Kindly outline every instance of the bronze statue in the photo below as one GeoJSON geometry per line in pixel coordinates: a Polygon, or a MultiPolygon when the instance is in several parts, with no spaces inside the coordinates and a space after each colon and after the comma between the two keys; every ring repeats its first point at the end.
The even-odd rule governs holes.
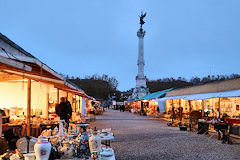
{"type": "Polygon", "coordinates": [[[145,22],[143,20],[146,15],[146,13],[143,14],[143,12],[141,12],[141,16],[139,16],[140,18],[140,25],[141,25],[140,29],[142,29],[142,26],[145,22]]]}

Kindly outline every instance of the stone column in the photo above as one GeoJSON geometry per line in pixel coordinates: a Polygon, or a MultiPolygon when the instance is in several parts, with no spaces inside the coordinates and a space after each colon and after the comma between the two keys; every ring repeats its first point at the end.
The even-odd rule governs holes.
{"type": "Polygon", "coordinates": [[[137,88],[142,87],[146,88],[147,87],[146,84],[146,77],[144,75],[144,64],[145,66],[144,57],[144,39],[145,31],[142,30],[144,29],[140,29],[139,31],[138,29],[137,35],[139,39],[138,50],[138,63],[137,61],[138,69],[138,74],[136,78],[136,86],[137,88]]]}

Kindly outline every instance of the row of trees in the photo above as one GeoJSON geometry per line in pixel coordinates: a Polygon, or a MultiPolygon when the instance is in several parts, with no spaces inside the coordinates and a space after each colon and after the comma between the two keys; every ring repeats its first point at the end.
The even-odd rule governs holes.
{"type": "Polygon", "coordinates": [[[233,74],[229,75],[219,75],[213,76],[215,75],[203,77],[202,78],[198,77],[192,77],[189,81],[185,78],[181,77],[176,78],[178,79],[172,78],[165,78],[154,80],[147,80],[147,85],[151,93],[154,92],[170,88],[179,88],[188,86],[197,85],[208,83],[216,81],[228,80],[230,79],[239,78],[240,76],[239,74],[233,74]]]}
{"type": "Polygon", "coordinates": [[[67,80],[68,80],[76,85],[80,88],[84,90],[88,95],[98,99],[108,100],[110,97],[115,96],[117,100],[121,98],[121,92],[117,90],[118,84],[119,84],[116,78],[114,77],[109,77],[108,75],[104,74],[101,76],[95,74],[91,76],[85,76],[85,78],[76,77],[72,77],[66,76],[67,80]]]}

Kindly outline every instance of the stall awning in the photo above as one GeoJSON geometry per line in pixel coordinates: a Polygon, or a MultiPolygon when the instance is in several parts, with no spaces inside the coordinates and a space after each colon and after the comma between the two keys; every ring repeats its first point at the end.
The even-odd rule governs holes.
{"type": "Polygon", "coordinates": [[[162,91],[155,92],[150,94],[148,94],[137,100],[144,100],[155,99],[160,98],[165,96],[167,91],[169,91],[173,90],[173,88],[169,88],[171,89],[167,89],[162,91]]]}
{"type": "Polygon", "coordinates": [[[240,97],[240,89],[236,90],[233,90],[221,92],[204,93],[198,94],[186,95],[178,96],[166,97],[158,99],[158,101],[162,101],[174,99],[179,99],[194,100],[198,100],[214,98],[235,97],[240,97]]]}

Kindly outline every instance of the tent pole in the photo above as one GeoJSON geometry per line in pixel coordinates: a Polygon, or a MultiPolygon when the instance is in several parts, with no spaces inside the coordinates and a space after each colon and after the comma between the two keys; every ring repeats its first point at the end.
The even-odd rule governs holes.
{"type": "Polygon", "coordinates": [[[87,113],[86,113],[88,116],[88,98],[86,98],[86,109],[87,113]]]}
{"type": "Polygon", "coordinates": [[[76,112],[77,100],[76,98],[78,97],[75,95],[75,112],[76,112]]]}
{"type": "Polygon", "coordinates": [[[79,96],[79,102],[78,100],[79,104],[79,107],[78,105],[79,111],[80,114],[81,112],[81,105],[80,107],[81,101],[80,103],[81,100],[79,95],[78,98],[79,96]]]}
{"type": "Polygon", "coordinates": [[[30,125],[31,111],[31,79],[28,79],[27,88],[27,136],[30,136],[30,125]]]}
{"type": "Polygon", "coordinates": [[[219,119],[221,116],[221,98],[219,96],[219,119]]]}
{"type": "Polygon", "coordinates": [[[83,116],[83,115],[82,112],[83,114],[82,103],[82,97],[80,97],[80,115],[83,116]]]}
{"type": "Polygon", "coordinates": [[[189,106],[189,128],[191,132],[192,130],[192,120],[191,113],[192,109],[191,104],[191,100],[188,100],[189,106]]]}
{"type": "Polygon", "coordinates": [[[46,103],[46,118],[48,121],[49,117],[49,93],[46,94],[46,100],[47,98],[46,103]]]}
{"type": "Polygon", "coordinates": [[[57,87],[57,104],[59,104],[59,89],[57,87]]]}
{"type": "Polygon", "coordinates": [[[202,100],[202,116],[204,116],[204,114],[205,102],[206,101],[202,100]]]}

